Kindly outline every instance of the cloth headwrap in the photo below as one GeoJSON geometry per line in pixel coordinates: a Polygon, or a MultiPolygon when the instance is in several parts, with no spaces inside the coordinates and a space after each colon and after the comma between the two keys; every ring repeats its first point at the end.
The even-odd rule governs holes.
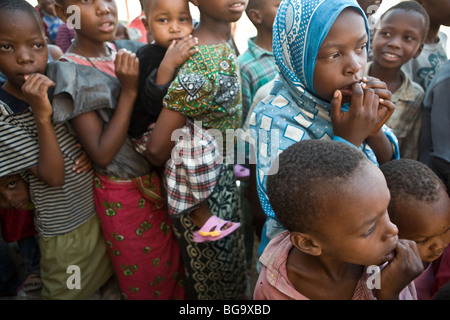
{"type": "Polygon", "coordinates": [[[314,95],[313,78],[317,54],[322,43],[339,14],[346,8],[353,7],[360,11],[365,22],[367,34],[369,38],[369,31],[368,22],[364,12],[355,0],[283,0],[279,8],[274,22],[273,31],[273,51],[275,60],[281,74],[289,85],[295,90],[303,94],[305,89],[314,95]]]}

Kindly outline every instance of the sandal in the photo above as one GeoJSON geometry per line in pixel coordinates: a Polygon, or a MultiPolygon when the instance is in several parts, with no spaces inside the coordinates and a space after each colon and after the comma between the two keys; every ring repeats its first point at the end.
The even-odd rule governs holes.
{"type": "Polygon", "coordinates": [[[247,179],[250,175],[250,170],[247,168],[241,165],[238,164],[234,166],[234,169],[236,177],[238,180],[242,180],[247,179]]]}
{"type": "Polygon", "coordinates": [[[236,222],[232,222],[221,219],[213,215],[205,223],[200,230],[194,232],[193,236],[194,242],[215,241],[221,239],[228,235],[240,227],[240,223],[236,222]],[[228,224],[232,224],[228,229],[222,230],[223,227],[228,224]]]}
{"type": "Polygon", "coordinates": [[[25,281],[23,287],[23,291],[25,292],[29,292],[38,290],[42,288],[42,283],[40,277],[36,274],[30,274],[25,281]]]}

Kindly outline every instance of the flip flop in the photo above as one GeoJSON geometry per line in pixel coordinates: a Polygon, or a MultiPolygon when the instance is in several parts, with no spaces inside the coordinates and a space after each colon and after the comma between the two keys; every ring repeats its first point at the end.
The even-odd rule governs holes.
{"type": "Polygon", "coordinates": [[[240,223],[236,222],[232,222],[221,219],[213,215],[205,223],[200,230],[194,232],[193,236],[194,242],[215,241],[221,239],[228,235],[240,227],[240,223]],[[231,226],[223,231],[222,229],[223,227],[230,222],[231,226]]]}
{"type": "Polygon", "coordinates": [[[23,286],[23,291],[25,292],[29,292],[38,290],[42,288],[42,283],[40,277],[37,275],[33,274],[28,276],[23,286]]]}
{"type": "Polygon", "coordinates": [[[235,174],[237,179],[241,180],[246,179],[248,178],[250,174],[250,170],[247,168],[241,165],[238,164],[234,166],[235,174]]]}

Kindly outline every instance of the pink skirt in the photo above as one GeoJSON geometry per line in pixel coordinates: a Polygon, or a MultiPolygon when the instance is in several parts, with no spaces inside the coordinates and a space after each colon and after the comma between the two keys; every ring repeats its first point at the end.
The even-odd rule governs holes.
{"type": "Polygon", "coordinates": [[[108,249],[119,283],[123,298],[132,300],[185,299],[185,284],[184,269],[181,259],[179,248],[173,233],[172,224],[167,212],[161,189],[160,178],[154,173],[141,177],[130,179],[118,179],[96,174],[94,181],[94,195],[97,211],[102,223],[102,228],[108,249]]]}

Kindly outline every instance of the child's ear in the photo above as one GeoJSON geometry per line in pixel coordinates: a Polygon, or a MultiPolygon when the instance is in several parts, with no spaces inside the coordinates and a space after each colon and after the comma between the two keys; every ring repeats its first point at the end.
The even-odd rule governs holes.
{"type": "Polygon", "coordinates": [[[424,47],[424,43],[423,42],[417,50],[413,57],[413,58],[417,58],[421,53],[424,47]]]}
{"type": "Polygon", "coordinates": [[[141,20],[147,32],[149,32],[149,26],[147,18],[144,16],[141,20]]]}
{"type": "Polygon", "coordinates": [[[322,252],[322,250],[319,244],[314,238],[312,235],[304,233],[296,232],[291,232],[290,239],[293,245],[300,250],[305,253],[310,254],[308,255],[319,256],[322,252]]]}
{"type": "Polygon", "coordinates": [[[250,9],[247,14],[249,19],[253,24],[257,25],[262,23],[262,18],[263,18],[260,11],[256,9],[250,9]]]}

